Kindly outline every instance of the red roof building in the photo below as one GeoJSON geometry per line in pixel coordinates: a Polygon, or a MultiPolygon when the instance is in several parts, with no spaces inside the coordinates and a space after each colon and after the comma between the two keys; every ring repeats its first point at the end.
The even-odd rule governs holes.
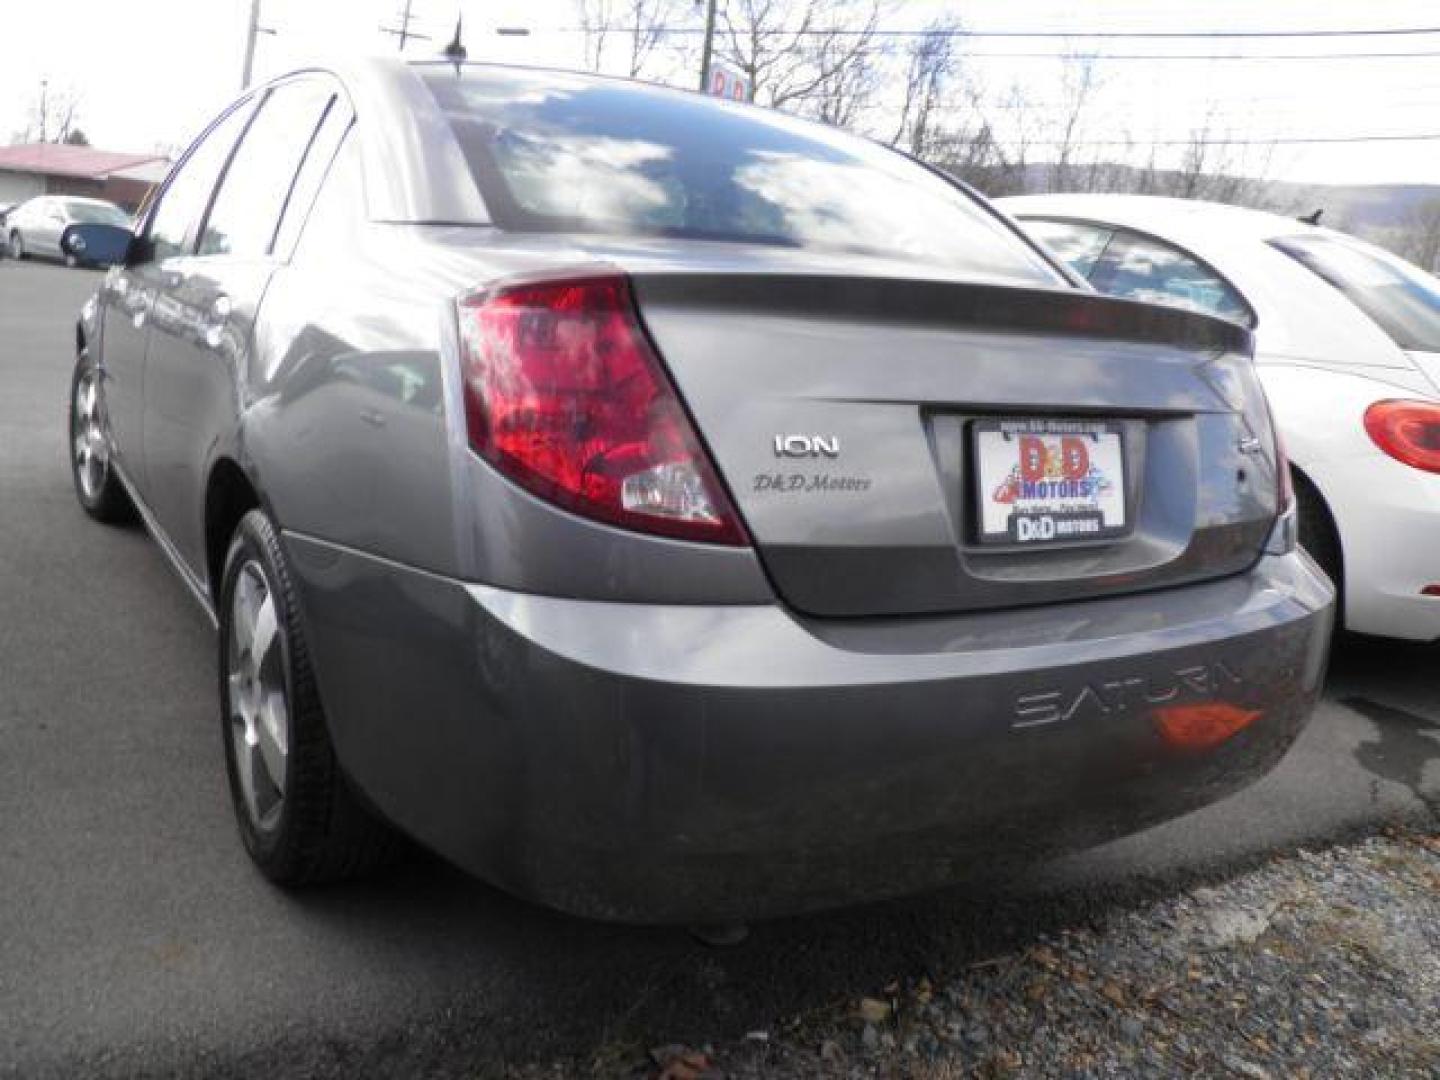
{"type": "Polygon", "coordinates": [[[65,144],[25,144],[0,148],[0,207],[43,194],[72,194],[107,199],[133,211],[165,171],[166,160],[162,155],[118,153],[65,144]]]}

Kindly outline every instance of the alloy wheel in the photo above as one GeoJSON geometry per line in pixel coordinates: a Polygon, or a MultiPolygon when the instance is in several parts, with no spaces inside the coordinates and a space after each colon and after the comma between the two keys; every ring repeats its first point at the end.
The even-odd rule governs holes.
{"type": "Polygon", "coordinates": [[[99,498],[108,478],[109,468],[109,450],[103,427],[98,375],[93,367],[84,371],[76,381],[72,415],[72,435],[74,468],[83,493],[88,501],[93,502],[99,498]]]}
{"type": "Polygon", "coordinates": [[[253,827],[266,833],[276,828],[283,812],[290,741],[290,711],[286,688],[283,635],[273,589],[259,560],[250,559],[242,565],[236,577],[227,616],[229,620],[226,676],[228,685],[228,725],[243,801],[253,827]]]}

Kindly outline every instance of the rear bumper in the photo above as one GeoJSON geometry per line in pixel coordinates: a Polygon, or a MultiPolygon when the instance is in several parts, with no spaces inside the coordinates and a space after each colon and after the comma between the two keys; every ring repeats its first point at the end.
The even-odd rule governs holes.
{"type": "Polygon", "coordinates": [[[1334,600],[1328,584],[1304,556],[1266,557],[1247,575],[1178,590],[1050,608],[939,619],[807,624],[775,606],[697,607],[596,603],[526,595],[458,583],[290,536],[322,690],[340,755],[349,774],[386,815],[429,847],[509,890],[582,915],[647,922],[745,919],[916,891],[960,878],[979,861],[1022,860],[1103,841],[1213,801],[1260,777],[1282,757],[1307,718],[1321,687],[1334,600]],[[1157,709],[1209,701],[1260,714],[1243,730],[1208,751],[1171,746],[1156,725],[1157,709]]]}

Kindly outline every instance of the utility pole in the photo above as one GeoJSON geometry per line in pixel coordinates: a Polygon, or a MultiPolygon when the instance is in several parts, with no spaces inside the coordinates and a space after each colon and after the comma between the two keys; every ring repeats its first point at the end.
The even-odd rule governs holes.
{"type": "Polygon", "coordinates": [[[412,38],[424,40],[428,40],[430,36],[409,30],[409,26],[413,20],[412,9],[413,0],[405,0],[404,8],[399,17],[400,24],[398,28],[381,27],[381,32],[396,36],[398,40],[398,51],[402,53],[408,40],[412,38]]]}
{"type": "Polygon", "coordinates": [[[242,70],[242,91],[248,88],[252,81],[254,57],[257,38],[259,34],[274,34],[275,30],[260,26],[260,14],[261,0],[251,0],[250,10],[242,70]]]}
{"type": "Polygon", "coordinates": [[[706,0],[707,6],[705,31],[703,40],[702,61],[699,90],[703,93],[709,93],[710,75],[712,63],[713,45],[717,14],[718,0],[706,0]]]}
{"type": "Polygon", "coordinates": [[[43,144],[47,141],[48,111],[48,79],[42,78],[40,84],[39,133],[39,142],[43,144]]]}

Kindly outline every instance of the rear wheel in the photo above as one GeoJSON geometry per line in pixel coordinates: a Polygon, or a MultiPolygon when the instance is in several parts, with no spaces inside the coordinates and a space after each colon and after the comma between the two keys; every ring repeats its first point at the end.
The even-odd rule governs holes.
{"type": "Polygon", "coordinates": [[[27,258],[27,254],[22,236],[18,230],[12,230],[9,240],[9,250],[12,257],[18,260],[27,258]]]}
{"type": "Polygon", "coordinates": [[[234,809],[245,848],[263,873],[279,885],[300,885],[360,876],[391,860],[400,847],[397,835],[360,802],[341,772],[330,741],[298,615],[296,596],[275,527],[262,510],[253,510],[240,521],[227,555],[220,598],[219,668],[225,755],[234,809]]]}
{"type": "Polygon", "coordinates": [[[70,400],[69,447],[73,482],[80,506],[93,518],[106,524],[132,521],[136,511],[112,466],[100,375],[87,350],[82,350],[77,360],[72,380],[70,400]]]}

